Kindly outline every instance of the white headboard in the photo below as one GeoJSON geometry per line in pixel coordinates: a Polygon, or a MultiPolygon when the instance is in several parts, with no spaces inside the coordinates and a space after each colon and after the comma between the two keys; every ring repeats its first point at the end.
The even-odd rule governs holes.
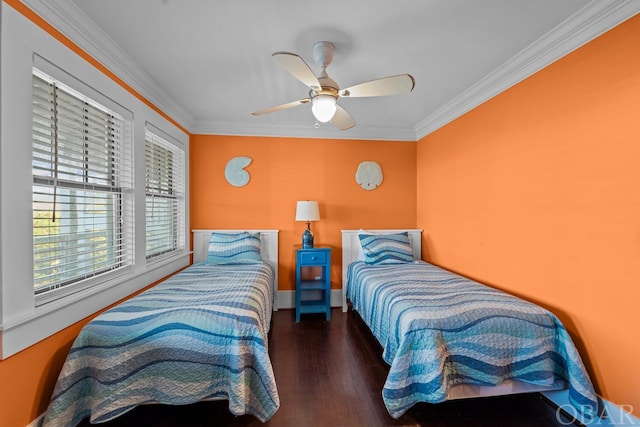
{"type": "MultiPolygon", "coordinates": [[[[357,260],[360,247],[359,234],[363,231],[359,229],[357,230],[342,230],[342,293],[343,311],[347,311],[346,292],[347,273],[349,264],[357,260]]],[[[392,233],[407,232],[413,251],[413,255],[415,259],[421,259],[421,237],[422,229],[367,229],[366,231],[377,233],[392,233]]]]}
{"type": "Polygon", "coordinates": [[[274,281],[275,288],[274,291],[274,310],[277,310],[277,298],[279,286],[278,275],[278,236],[279,230],[253,230],[205,229],[200,229],[196,230],[192,230],[193,234],[193,259],[194,263],[206,260],[211,232],[228,233],[236,233],[245,231],[252,233],[260,233],[261,245],[261,256],[265,262],[269,263],[273,268],[275,274],[274,281]]]}

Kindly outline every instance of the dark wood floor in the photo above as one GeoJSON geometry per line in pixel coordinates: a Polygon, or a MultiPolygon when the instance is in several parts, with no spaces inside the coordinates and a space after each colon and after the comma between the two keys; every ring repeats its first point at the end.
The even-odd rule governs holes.
{"type": "MultiPolygon", "coordinates": [[[[300,427],[313,426],[420,426],[443,427],[555,427],[568,425],[567,419],[558,419],[555,407],[539,394],[531,394],[503,397],[460,400],[433,405],[424,403],[415,406],[399,419],[391,419],[383,404],[381,392],[388,368],[381,358],[380,347],[372,341],[371,335],[357,316],[333,308],[330,322],[325,321],[324,316],[304,315],[300,323],[295,323],[293,310],[274,311],[270,341],[270,352],[281,403],[280,409],[265,425],[250,415],[235,417],[228,412],[225,401],[205,402],[184,406],[149,405],[137,408],[111,422],[100,425],[107,427],[145,427],[256,426],[300,427]]],[[[85,421],[80,425],[86,427],[90,424],[85,421]]]]}

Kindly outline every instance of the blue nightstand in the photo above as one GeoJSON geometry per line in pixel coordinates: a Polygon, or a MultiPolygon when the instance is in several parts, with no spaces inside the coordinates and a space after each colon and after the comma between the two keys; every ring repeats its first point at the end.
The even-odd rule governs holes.
{"type": "Polygon", "coordinates": [[[326,321],[330,320],[330,288],[331,248],[325,247],[317,247],[305,249],[296,249],[296,322],[300,322],[300,315],[308,313],[326,313],[326,321]]]}

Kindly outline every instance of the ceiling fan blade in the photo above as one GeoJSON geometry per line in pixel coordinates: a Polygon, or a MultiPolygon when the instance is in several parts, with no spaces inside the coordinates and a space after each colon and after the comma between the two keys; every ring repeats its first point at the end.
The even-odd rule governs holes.
{"type": "Polygon", "coordinates": [[[310,98],[303,99],[267,108],[253,112],[252,111],[252,115],[262,115],[282,110],[305,104],[310,102],[310,98]]]}
{"type": "Polygon", "coordinates": [[[407,93],[411,92],[415,86],[415,79],[409,74],[402,74],[400,75],[392,76],[378,79],[355,85],[342,90],[339,92],[339,96],[344,97],[364,97],[383,96],[407,93]]]}
{"type": "Polygon", "coordinates": [[[336,111],[331,121],[338,129],[343,130],[347,130],[353,127],[356,123],[352,116],[340,106],[336,104],[336,111]]]}
{"type": "Polygon", "coordinates": [[[321,86],[316,76],[311,69],[301,57],[295,54],[287,52],[277,52],[272,55],[275,60],[297,79],[313,90],[319,90],[321,86]]]}

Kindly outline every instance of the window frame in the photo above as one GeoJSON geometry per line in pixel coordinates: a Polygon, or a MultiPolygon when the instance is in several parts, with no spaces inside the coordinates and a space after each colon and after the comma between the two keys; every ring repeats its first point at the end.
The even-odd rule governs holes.
{"type": "Polygon", "coordinates": [[[88,95],[79,92],[34,67],[33,72],[32,144],[33,158],[33,212],[34,290],[37,305],[44,304],[121,274],[118,270],[132,266],[132,254],[127,250],[132,236],[127,234],[123,224],[132,220],[132,213],[126,209],[123,193],[132,183],[132,172],[123,161],[121,154],[130,143],[124,131],[128,124],[123,117],[98,103],[88,95]],[[48,263],[37,260],[43,254],[55,259],[48,263]],[[39,213],[50,215],[51,219],[37,218],[39,213]],[[50,246],[42,251],[44,245],[50,246]]]}
{"type": "Polygon", "coordinates": [[[5,359],[89,317],[179,270],[191,264],[188,238],[186,249],[154,263],[145,263],[144,232],[144,130],[146,121],[152,122],[174,139],[185,154],[185,235],[189,236],[189,133],[138,93],[101,68],[94,66],[74,50],[59,42],[12,8],[2,8],[3,31],[1,104],[12,107],[0,109],[0,290],[0,358],[5,359]],[[32,121],[33,71],[34,67],[82,93],[86,93],[101,104],[131,120],[131,127],[126,129],[132,141],[126,160],[133,171],[134,189],[126,191],[123,197],[133,213],[132,220],[125,224],[132,237],[133,266],[109,277],[92,282],[91,286],[44,304],[36,304],[33,282],[33,224],[32,121]]]}
{"type": "Polygon", "coordinates": [[[174,139],[148,122],[145,127],[145,256],[147,263],[153,263],[171,256],[185,249],[186,237],[184,232],[185,218],[185,152],[174,139]],[[156,198],[163,200],[170,200],[172,205],[170,225],[171,231],[165,235],[173,241],[172,247],[149,253],[149,224],[150,212],[148,208],[149,198],[154,202],[156,198]],[[152,157],[157,150],[164,151],[171,154],[171,162],[155,162],[153,158],[149,158],[149,153],[152,157]],[[149,170],[149,166],[160,169],[160,175],[149,170]],[[149,146],[151,153],[147,152],[149,146]]]}

